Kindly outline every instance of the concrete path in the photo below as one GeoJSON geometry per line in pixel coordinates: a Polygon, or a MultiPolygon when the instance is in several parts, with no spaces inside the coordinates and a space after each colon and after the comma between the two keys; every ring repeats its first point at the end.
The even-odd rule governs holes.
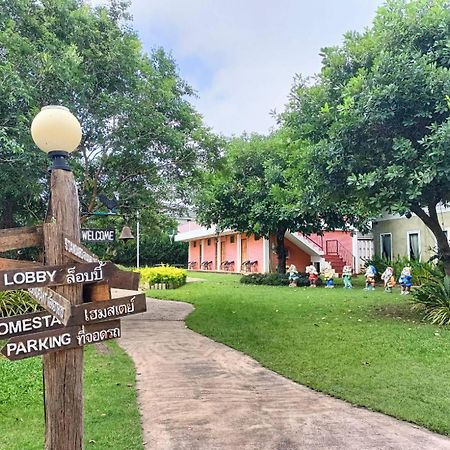
{"type": "Polygon", "coordinates": [[[348,449],[450,449],[449,439],[413,425],[376,413],[352,406],[344,402],[316,392],[288,380],[262,367],[253,359],[187,329],[183,320],[193,309],[189,304],[148,299],[148,313],[129,317],[123,321],[121,344],[136,362],[138,395],[143,423],[145,448],[159,450],[197,450],[236,449],[241,450],[348,449]]]}

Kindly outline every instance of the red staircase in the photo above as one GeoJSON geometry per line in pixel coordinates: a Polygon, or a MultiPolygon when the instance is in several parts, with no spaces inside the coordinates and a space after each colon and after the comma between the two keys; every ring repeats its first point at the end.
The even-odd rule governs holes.
{"type": "Polygon", "coordinates": [[[344,266],[348,265],[352,266],[352,262],[353,258],[352,254],[337,240],[327,240],[325,243],[325,254],[324,256],[325,260],[329,262],[334,270],[339,274],[342,274],[344,266]]]}
{"type": "Polygon", "coordinates": [[[332,267],[338,274],[342,274],[344,266],[346,265],[343,259],[337,255],[325,255],[325,260],[330,263],[332,267]]]}

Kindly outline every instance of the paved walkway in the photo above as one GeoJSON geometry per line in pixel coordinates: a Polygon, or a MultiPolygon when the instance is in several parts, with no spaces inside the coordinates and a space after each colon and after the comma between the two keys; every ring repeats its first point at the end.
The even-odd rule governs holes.
{"type": "Polygon", "coordinates": [[[251,358],[187,329],[183,320],[192,310],[192,306],[184,303],[148,299],[148,313],[130,317],[123,321],[123,337],[119,342],[136,362],[138,397],[141,409],[146,449],[167,450],[195,450],[236,449],[241,450],[348,449],[450,449],[450,440],[413,425],[376,413],[355,407],[292,382],[264,368],[251,358]]]}

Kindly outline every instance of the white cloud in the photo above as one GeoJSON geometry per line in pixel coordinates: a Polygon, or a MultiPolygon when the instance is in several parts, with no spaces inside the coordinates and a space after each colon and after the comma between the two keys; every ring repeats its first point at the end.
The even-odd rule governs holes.
{"type": "Polygon", "coordinates": [[[275,108],[280,112],[286,102],[295,72],[311,76],[320,69],[320,47],[339,44],[344,31],[355,29],[359,30],[368,25],[380,0],[317,0],[313,2],[306,0],[226,0],[134,0],[131,8],[135,26],[147,50],[161,44],[171,50],[180,67],[181,75],[198,91],[200,98],[195,103],[207,124],[226,135],[239,134],[244,131],[267,132],[274,123],[268,112],[275,108]],[[191,58],[198,60],[208,73],[202,74],[183,64],[191,58]]]}

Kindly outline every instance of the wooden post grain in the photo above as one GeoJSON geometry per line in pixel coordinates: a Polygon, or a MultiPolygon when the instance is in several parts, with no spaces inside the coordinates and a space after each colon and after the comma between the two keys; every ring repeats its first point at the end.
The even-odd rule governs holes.
{"type": "MultiPolygon", "coordinates": [[[[83,446],[83,348],[60,351],[44,355],[43,359],[44,369],[45,420],[46,427],[45,434],[45,450],[82,450],[83,446]]],[[[74,178],[72,172],[61,170],[53,170],[51,176],[51,196],[49,212],[44,229],[45,262],[49,265],[57,265],[71,262],[64,254],[62,234],[68,237],[76,243],[80,243],[79,200],[74,178]]],[[[73,305],[82,304],[81,285],[66,286],[56,287],[55,291],[64,296],[73,305]]]]}

